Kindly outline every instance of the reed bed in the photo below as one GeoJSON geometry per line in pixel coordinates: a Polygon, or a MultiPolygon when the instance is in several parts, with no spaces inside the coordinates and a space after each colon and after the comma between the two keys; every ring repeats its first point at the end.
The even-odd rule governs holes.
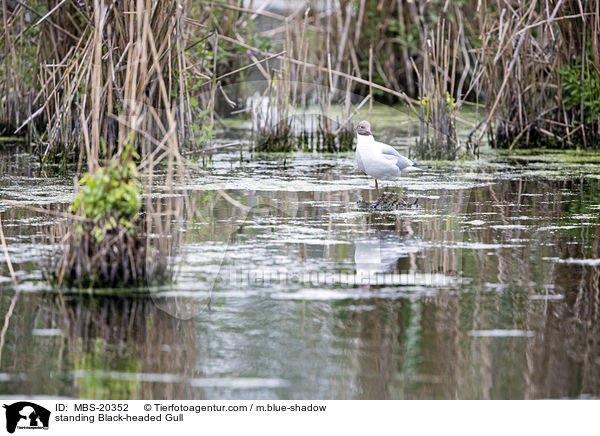
{"type": "Polygon", "coordinates": [[[599,143],[600,91],[600,54],[599,50],[600,4],[597,0],[583,2],[576,0],[561,0],[549,2],[483,2],[479,12],[477,25],[481,35],[481,47],[477,49],[478,59],[485,71],[482,86],[486,94],[487,114],[485,123],[490,125],[491,143],[500,148],[530,147],[597,148],[599,143]]]}
{"type": "MultiPolygon", "coordinates": [[[[41,43],[39,50],[42,60],[36,78],[43,85],[34,99],[37,106],[16,130],[28,128],[38,147],[43,160],[52,155],[70,155],[87,174],[81,183],[79,196],[73,212],[74,224],[65,227],[60,239],[65,250],[51,275],[59,285],[84,287],[141,285],[163,282],[169,278],[167,261],[176,247],[178,214],[182,209],[174,194],[174,181],[183,177],[183,165],[179,147],[189,131],[190,110],[184,51],[187,41],[183,26],[185,1],[132,0],[121,2],[102,0],[73,2],[48,0],[45,5],[49,12],[39,20],[37,34],[41,43]],[[161,201],[154,199],[155,182],[160,172],[162,181],[161,201]],[[143,183],[139,192],[132,188],[143,183]]],[[[17,9],[13,10],[14,18],[24,14],[17,9]]],[[[21,32],[35,32],[26,26],[21,32]]],[[[10,30],[5,27],[5,39],[10,30]]]]}
{"type": "Polygon", "coordinates": [[[211,50],[199,48],[192,56],[191,76],[200,82],[198,89],[211,88],[211,92],[206,91],[196,97],[211,114],[210,124],[219,117],[243,112],[250,113],[257,149],[265,151],[315,150],[332,151],[346,151],[353,148],[349,138],[354,136],[351,124],[352,117],[367,95],[372,106],[374,96],[384,101],[411,101],[398,83],[399,54],[403,53],[401,70],[410,83],[415,83],[414,72],[408,54],[417,55],[418,50],[410,50],[397,41],[378,30],[373,34],[365,24],[379,17],[386,23],[397,27],[399,20],[407,21],[411,16],[411,7],[397,11],[403,5],[394,1],[382,1],[378,7],[372,2],[360,2],[360,10],[357,15],[352,1],[340,1],[338,7],[323,10],[319,2],[312,1],[298,5],[286,15],[241,6],[233,2],[200,2],[203,7],[195,14],[200,18],[187,21],[194,24],[199,31],[198,39],[203,37],[211,40],[211,50]],[[251,96],[256,92],[271,105],[269,111],[258,112],[252,103],[244,105],[245,99],[239,96],[251,96]],[[318,121],[308,125],[304,124],[306,111],[313,111],[318,108],[318,121]],[[334,105],[341,105],[344,114],[336,117],[331,114],[334,105]],[[386,8],[394,10],[393,18],[389,18],[386,8]],[[382,44],[374,44],[374,39],[383,38],[382,44]],[[256,88],[256,82],[263,83],[256,88]]]}
{"type": "MultiPolygon", "coordinates": [[[[147,119],[144,123],[167,124],[172,116],[179,145],[199,150],[212,147],[210,139],[223,117],[250,110],[243,102],[256,91],[247,82],[263,81],[259,95],[275,94],[278,115],[260,121],[267,128],[258,135],[270,150],[301,149],[308,132],[293,127],[288,115],[311,105],[319,106],[323,118],[319,134],[323,142],[312,148],[327,149],[340,124],[346,126],[351,112],[363,99],[333,100],[333,95],[349,93],[389,104],[404,103],[421,119],[421,155],[456,157],[455,147],[467,151],[466,144],[457,144],[452,123],[452,107],[442,104],[448,95],[458,111],[463,104],[486,104],[487,110],[472,142],[477,143],[487,130],[493,145],[506,148],[538,146],[595,147],[600,107],[598,36],[599,16],[598,0],[583,2],[576,0],[520,2],[513,0],[468,0],[464,2],[387,0],[339,0],[324,4],[315,0],[291,5],[288,11],[268,11],[249,2],[225,1],[178,2],[38,0],[27,2],[12,0],[2,3],[2,98],[0,102],[0,127],[7,133],[27,131],[37,145],[39,153],[51,160],[71,154],[75,160],[88,160],[87,154],[109,157],[123,140],[125,118],[147,119]],[[135,50],[134,37],[148,38],[152,34],[158,62],[149,49],[144,54],[135,50]],[[143,22],[134,17],[144,6],[152,10],[147,35],[142,34],[143,22]],[[160,109],[157,117],[142,117],[130,101],[160,109]],[[342,105],[346,112],[337,123],[330,122],[332,104],[342,105]],[[165,83],[164,91],[156,82],[157,70],[165,83]],[[100,88],[89,87],[98,75],[101,79],[100,88]],[[107,150],[97,143],[101,131],[107,150]],[[94,105],[109,110],[94,113],[94,105]],[[161,98],[171,101],[168,112],[161,98]],[[131,62],[139,55],[140,65],[131,62]],[[132,71],[142,74],[134,79],[132,71]]],[[[346,147],[337,143],[335,149],[344,151],[346,147]]]]}
{"type": "MultiPolygon", "coordinates": [[[[232,91],[222,101],[235,102],[233,96],[251,94],[255,90],[248,86],[248,78],[265,82],[258,92],[269,103],[274,115],[259,112],[255,106],[238,104],[232,113],[251,112],[256,148],[265,151],[316,150],[323,151],[347,151],[352,149],[353,128],[351,119],[366,101],[371,109],[375,100],[385,103],[404,103],[428,128],[422,128],[421,144],[428,143],[429,151],[422,147],[416,149],[423,155],[450,158],[459,154],[455,148],[460,148],[449,117],[430,119],[420,109],[416,97],[421,97],[421,101],[440,102],[435,93],[443,87],[458,94],[451,96],[457,110],[466,99],[473,99],[474,86],[470,86],[475,76],[470,66],[475,64],[475,54],[471,52],[463,25],[455,25],[451,33],[439,28],[439,16],[445,14],[453,22],[462,11],[439,2],[404,2],[400,1],[360,2],[340,1],[328,9],[313,1],[289,11],[287,16],[237,6],[232,3],[206,3],[213,11],[204,15],[211,18],[216,10],[227,10],[228,14],[220,14],[219,25],[209,20],[204,22],[205,29],[215,28],[218,51],[228,53],[242,51],[257,68],[228,78],[222,84],[232,91]],[[316,106],[321,118],[316,129],[306,124],[304,114],[316,106]],[[440,45],[434,55],[423,47],[432,40],[440,45]],[[332,106],[342,106],[343,115],[336,119],[331,112],[332,106]],[[258,15],[267,29],[261,31],[253,21],[258,15]],[[444,78],[430,73],[447,68],[444,78]],[[430,69],[420,77],[416,66],[430,69]],[[436,86],[424,86],[432,78],[438,81],[436,86]],[[258,54],[269,61],[261,63],[258,54]],[[283,50],[283,55],[275,55],[277,50],[283,50]],[[233,20],[234,25],[229,25],[227,20],[233,20]],[[442,47],[445,42],[450,48],[442,47]]],[[[212,62],[212,73],[206,66],[202,75],[225,77],[227,68],[231,68],[230,58],[223,62],[212,62]]],[[[207,96],[205,107],[227,106],[214,103],[213,95],[207,96]]]]}
{"type": "MultiPolygon", "coordinates": [[[[179,45],[172,39],[165,46],[157,45],[161,69],[171,99],[179,100],[174,106],[179,143],[197,148],[209,145],[212,132],[223,117],[244,109],[242,101],[253,92],[246,83],[257,78],[267,83],[259,92],[267,92],[275,103],[277,115],[259,120],[264,129],[254,132],[268,150],[303,149],[307,137],[319,138],[311,147],[316,150],[345,151],[350,148],[349,139],[351,115],[368,94],[370,108],[374,101],[414,103],[406,94],[415,96],[419,84],[414,65],[421,65],[428,54],[421,47],[441,14],[456,15],[444,2],[409,2],[390,0],[375,2],[340,0],[326,9],[316,0],[299,5],[285,15],[242,5],[238,2],[157,2],[151,21],[151,35],[171,35],[186,38],[187,43],[179,45]],[[321,116],[316,133],[292,127],[287,115],[295,111],[305,111],[310,104],[319,106],[321,116]],[[177,4],[176,27],[165,26],[159,17],[172,15],[177,4]],[[343,105],[344,114],[335,122],[330,109],[335,104],[343,105]],[[346,98],[334,101],[336,94],[346,98]]],[[[98,136],[79,114],[95,104],[107,105],[110,113],[126,99],[122,86],[127,86],[126,68],[133,50],[123,57],[132,32],[127,22],[134,13],[130,3],[106,2],[106,17],[92,12],[103,5],[88,1],[63,3],[46,0],[47,8],[53,13],[41,18],[39,36],[46,35],[36,77],[41,89],[22,129],[26,126],[41,147],[43,156],[52,157],[81,153],[89,135],[98,136]],[[90,88],[83,92],[93,72],[89,67],[96,55],[97,39],[93,39],[93,33],[106,18],[111,35],[100,32],[105,53],[101,55],[103,62],[97,73],[104,78],[101,95],[95,96],[90,88]]],[[[113,136],[106,143],[112,144],[123,121],[98,114],[100,130],[113,136]]],[[[143,97],[156,100],[159,92],[153,88],[153,95],[143,97]]],[[[458,62],[454,74],[464,70],[464,65],[458,62]]],[[[127,95],[134,100],[142,95],[127,95]]],[[[5,43],[12,46],[12,40],[5,39],[5,43]]],[[[18,17],[22,9],[12,15],[18,17]]]]}

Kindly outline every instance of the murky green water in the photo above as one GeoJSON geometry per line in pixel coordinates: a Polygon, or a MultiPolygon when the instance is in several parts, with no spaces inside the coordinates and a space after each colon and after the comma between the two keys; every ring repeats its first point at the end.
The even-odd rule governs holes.
{"type": "MultiPolygon", "coordinates": [[[[245,156],[243,163],[236,152],[215,157],[207,177],[193,171],[181,190],[192,202],[197,217],[183,224],[175,284],[152,290],[152,296],[94,297],[70,293],[60,294],[43,283],[40,263],[50,252],[42,237],[61,220],[6,205],[0,206],[3,228],[21,292],[16,296],[5,262],[0,263],[0,324],[14,305],[0,360],[0,396],[167,399],[371,399],[493,399],[598,397],[600,393],[600,219],[600,157],[587,157],[585,161],[558,156],[490,157],[474,162],[435,165],[430,171],[383,184],[387,192],[417,204],[401,211],[369,213],[356,209],[357,200],[375,200],[374,182],[354,171],[352,155],[245,156]]],[[[71,201],[73,175],[43,175],[26,158],[15,154],[4,160],[0,182],[0,196],[51,208],[71,201]]]]}

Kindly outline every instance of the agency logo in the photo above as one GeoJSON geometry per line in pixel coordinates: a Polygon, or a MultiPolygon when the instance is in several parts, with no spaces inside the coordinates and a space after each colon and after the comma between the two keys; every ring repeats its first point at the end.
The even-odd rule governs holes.
{"type": "Polygon", "coordinates": [[[22,401],[7,405],[2,405],[6,410],[6,428],[9,433],[14,433],[16,429],[39,429],[48,429],[50,416],[51,412],[43,407],[31,402],[22,401]]]}

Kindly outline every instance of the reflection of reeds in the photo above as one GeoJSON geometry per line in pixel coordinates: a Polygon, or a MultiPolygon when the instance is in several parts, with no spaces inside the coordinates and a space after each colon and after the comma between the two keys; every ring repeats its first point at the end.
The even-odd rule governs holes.
{"type": "Polygon", "coordinates": [[[197,355],[194,320],[183,321],[159,309],[152,300],[130,296],[73,297],[68,295],[60,296],[52,294],[33,294],[31,299],[17,305],[7,342],[11,347],[11,355],[3,356],[3,371],[15,376],[3,386],[3,391],[23,395],[41,395],[104,399],[182,399],[201,399],[204,395],[202,389],[192,386],[190,380],[198,376],[195,364],[197,355]],[[38,329],[49,329],[58,331],[54,336],[34,336],[32,326],[38,329]],[[161,373],[165,378],[156,377],[161,373]]]}

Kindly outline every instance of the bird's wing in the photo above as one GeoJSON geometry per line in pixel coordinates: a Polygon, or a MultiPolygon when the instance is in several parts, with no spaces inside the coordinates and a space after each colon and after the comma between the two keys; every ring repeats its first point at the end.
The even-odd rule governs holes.
{"type": "Polygon", "coordinates": [[[355,163],[359,170],[366,174],[365,168],[359,153],[358,148],[355,153],[355,163]]]}
{"type": "Polygon", "coordinates": [[[392,159],[396,159],[396,164],[401,171],[416,164],[413,161],[401,155],[392,147],[386,144],[378,143],[380,147],[381,151],[385,158],[392,160],[392,159]]]}

